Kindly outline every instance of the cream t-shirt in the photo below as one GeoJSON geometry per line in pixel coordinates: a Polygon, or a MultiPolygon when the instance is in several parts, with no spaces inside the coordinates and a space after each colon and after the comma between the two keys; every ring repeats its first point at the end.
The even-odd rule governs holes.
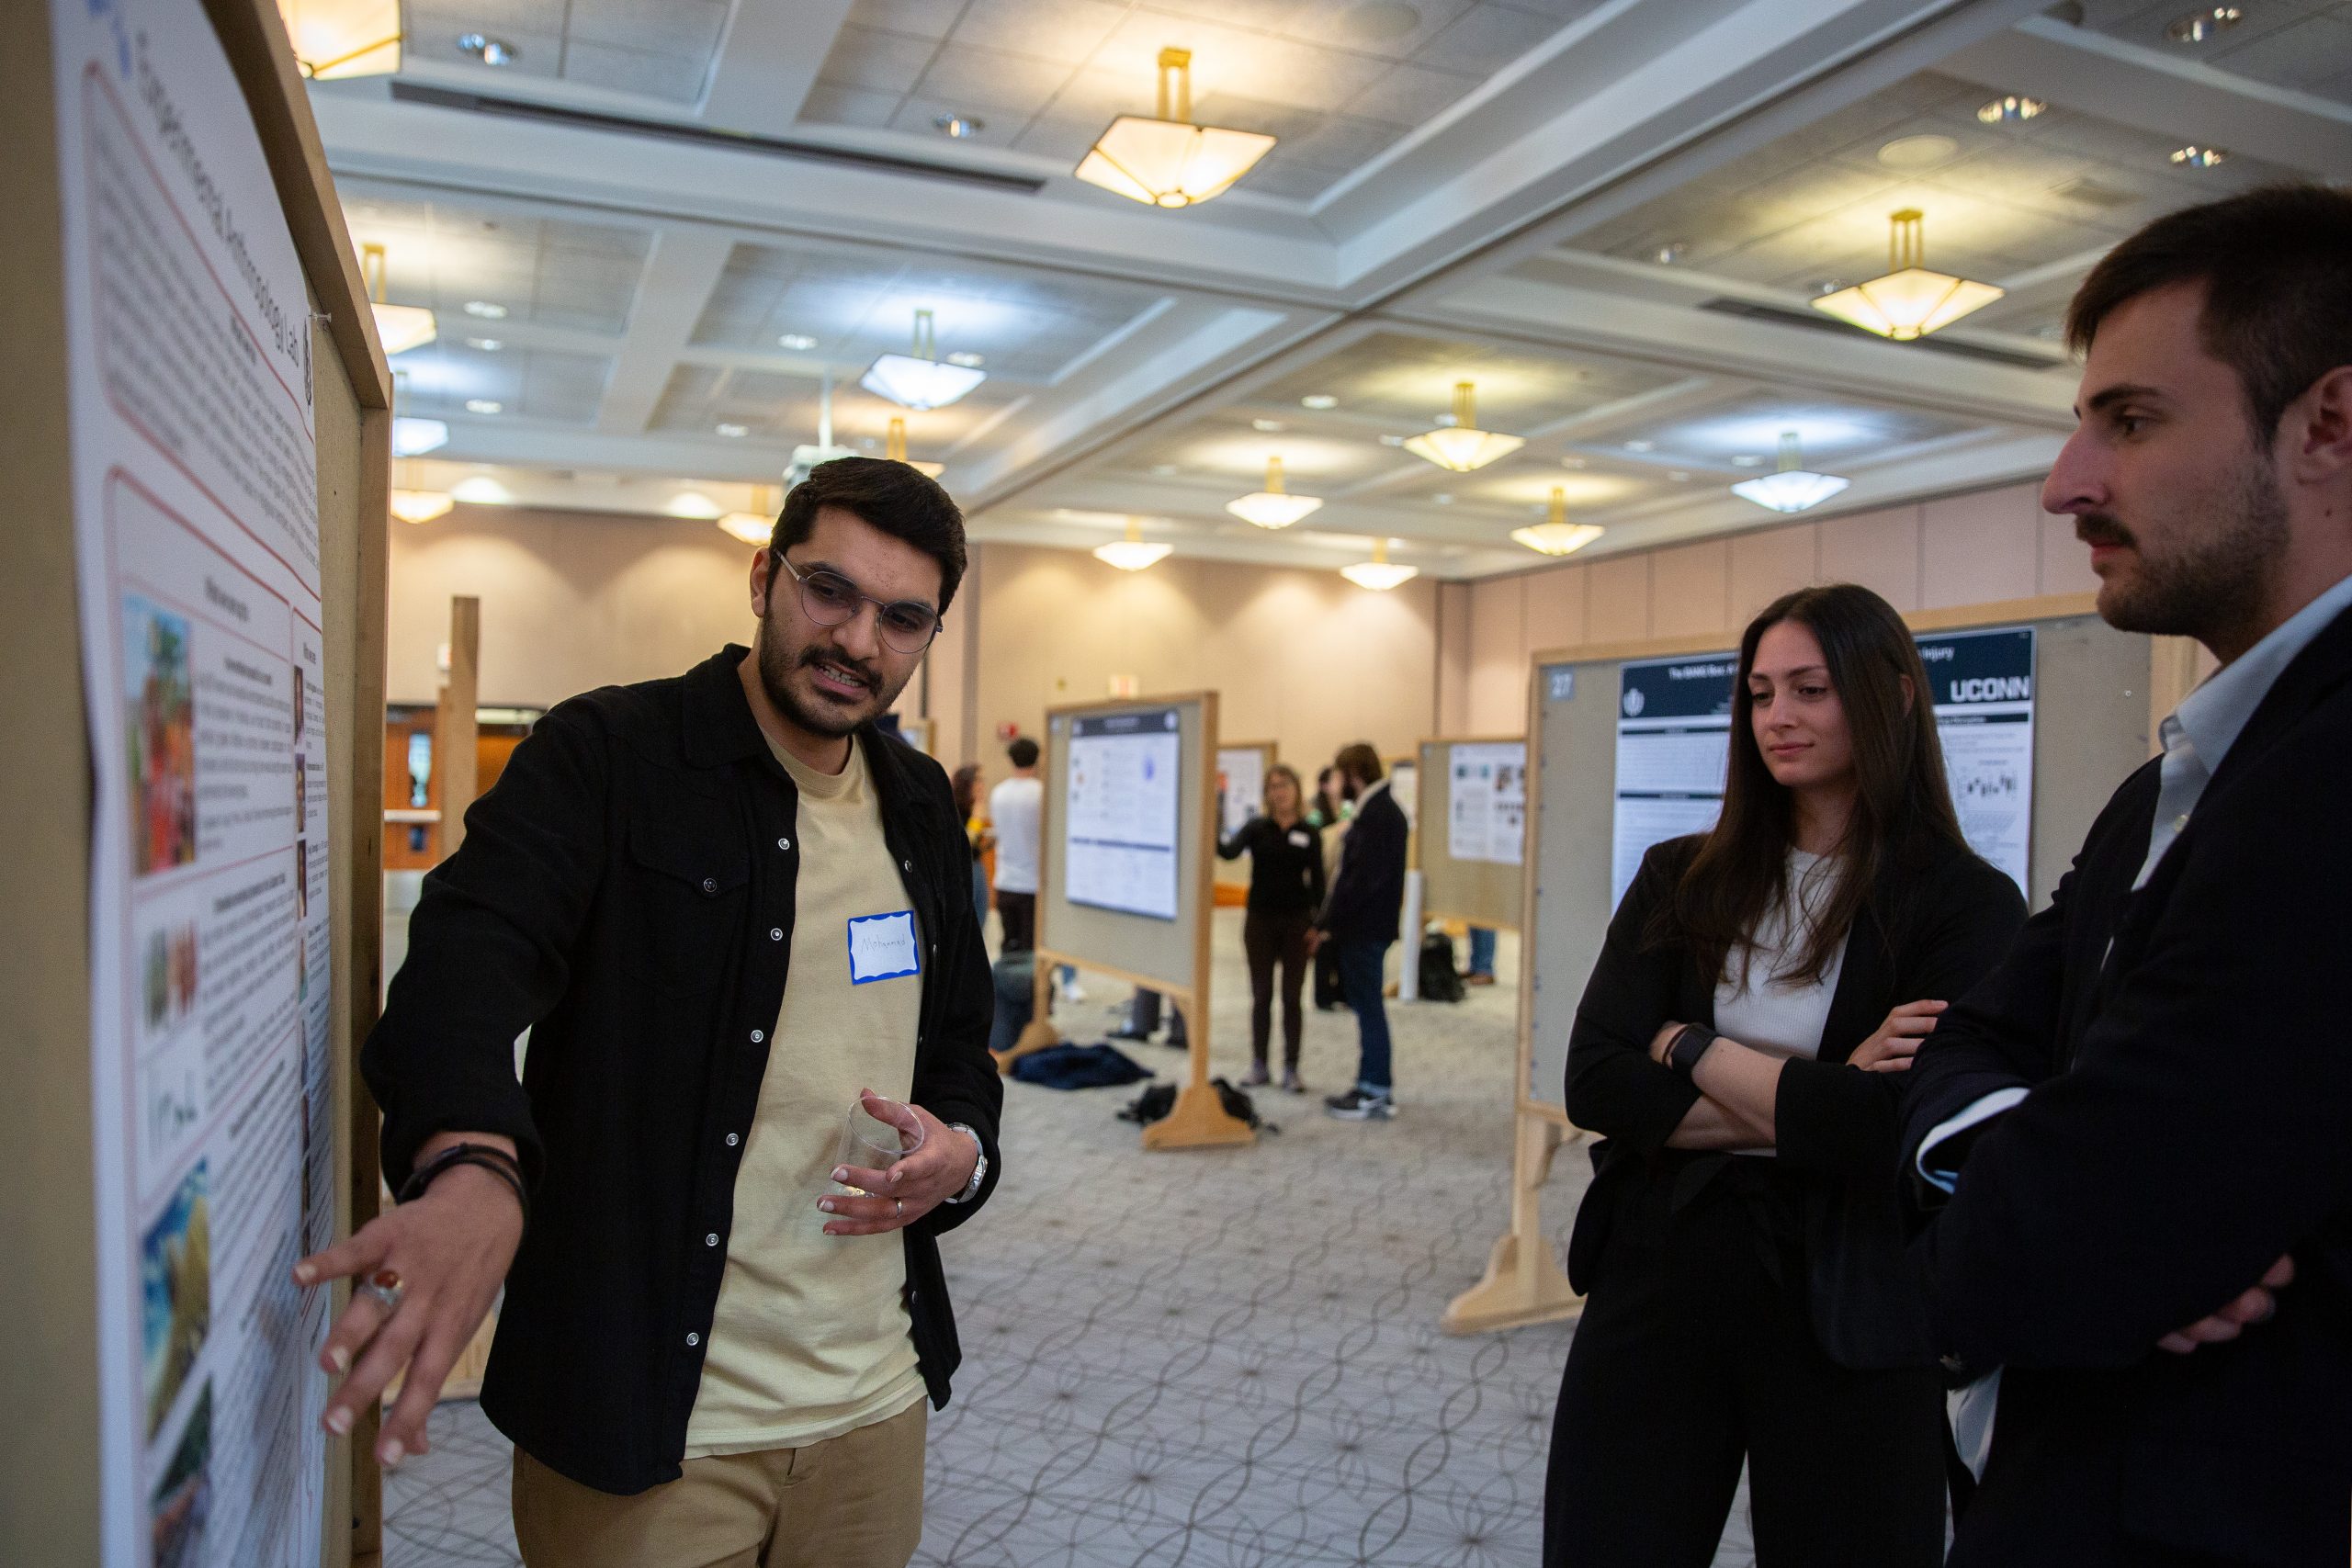
{"type": "Polygon", "coordinates": [[[787,981],[737,1181],[728,1258],[685,1447],[686,1458],[802,1447],[899,1415],[925,1393],[903,1303],[904,1241],[897,1235],[827,1236],[816,1200],[829,1190],[843,1124],[862,1087],[901,1100],[911,1091],[922,980],[919,974],[853,984],[848,924],[853,919],[908,910],[911,902],[887,844],[862,750],[854,741],[842,773],[828,777],[778,750],[775,754],[798,786],[799,863],[787,981]]]}

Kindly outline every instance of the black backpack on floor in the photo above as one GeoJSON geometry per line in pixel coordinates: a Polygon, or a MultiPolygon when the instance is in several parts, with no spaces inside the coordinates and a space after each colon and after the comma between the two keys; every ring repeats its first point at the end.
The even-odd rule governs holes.
{"type": "Polygon", "coordinates": [[[1432,931],[1424,934],[1419,956],[1419,998],[1424,1001],[1457,1003],[1465,999],[1466,992],[1456,968],[1453,945],[1450,937],[1441,931],[1432,931]]]}

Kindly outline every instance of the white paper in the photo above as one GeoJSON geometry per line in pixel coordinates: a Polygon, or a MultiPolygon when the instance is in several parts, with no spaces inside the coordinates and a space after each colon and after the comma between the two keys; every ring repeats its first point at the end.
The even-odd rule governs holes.
{"type": "Polygon", "coordinates": [[[1917,641],[1927,672],[1953,804],[1968,843],[1980,856],[2009,875],[2029,897],[2034,740],[2035,634],[2029,626],[1923,637],[1917,641]]]}
{"type": "Polygon", "coordinates": [[[1217,753],[1221,833],[1227,838],[1239,831],[1261,809],[1267,761],[1262,749],[1252,747],[1220,750],[1217,753]]]}
{"type": "Polygon", "coordinates": [[[289,1267],[332,1234],[335,1147],[327,1052],[331,1002],[322,633],[308,307],[302,274],[244,101],[198,0],[52,0],[78,577],[96,799],[92,873],[92,1007],[103,1540],[106,1563],[311,1568],[320,1556],[326,1379],[314,1367],[329,1296],[295,1291],[289,1267]]]}
{"type": "Polygon", "coordinates": [[[1523,859],[1525,811],[1525,744],[1520,741],[1485,743],[1457,743],[1449,748],[1449,853],[1452,859],[1518,865],[1523,859]]]}
{"type": "Polygon", "coordinates": [[[1065,897],[1069,902],[1172,920],[1178,913],[1177,849],[1181,795],[1182,742],[1177,710],[1155,708],[1125,713],[1074,716],[1069,743],[1064,834],[1065,897]]]}
{"type": "Polygon", "coordinates": [[[1691,658],[1635,661],[1621,666],[1615,767],[1611,904],[1620,904],[1648,848],[1665,840],[1708,829],[1720,815],[1728,752],[1732,683],[1737,669],[1735,656],[1723,654],[1691,658]]]}

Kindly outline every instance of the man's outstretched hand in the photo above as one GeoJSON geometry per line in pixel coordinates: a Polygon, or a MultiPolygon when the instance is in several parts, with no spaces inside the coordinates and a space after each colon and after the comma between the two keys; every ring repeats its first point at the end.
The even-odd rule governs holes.
{"type": "MultiPolygon", "coordinates": [[[[407,1374],[401,1393],[383,1421],[375,1451],[387,1467],[427,1450],[426,1420],[447,1377],[496,1298],[523,1235],[524,1216],[514,1192],[496,1174],[472,1165],[456,1165],[445,1171],[415,1200],[385,1212],[346,1239],[295,1264],[296,1283],[309,1289],[343,1277],[363,1282],[388,1270],[399,1280],[400,1298],[395,1307],[356,1290],[328,1336],[320,1362],[330,1374],[349,1373],[329,1400],[322,1425],[342,1437],[403,1369],[407,1374]]],[[[451,1144],[464,1142],[513,1151],[512,1140],[483,1134],[443,1134],[425,1144],[416,1158],[420,1166],[451,1144]]]]}

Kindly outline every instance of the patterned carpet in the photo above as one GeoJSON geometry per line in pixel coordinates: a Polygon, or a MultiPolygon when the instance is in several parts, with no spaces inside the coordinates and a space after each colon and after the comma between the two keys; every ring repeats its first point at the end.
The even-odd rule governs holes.
{"type": "MultiPolygon", "coordinates": [[[[1392,1007],[1401,1115],[1388,1125],[1331,1122],[1315,1100],[1262,1092],[1259,1109],[1283,1128],[1249,1150],[1146,1156],[1114,1111],[1135,1089],[1063,1093],[1008,1083],[1005,1178],[989,1210],[946,1246],[966,1359],[952,1405],[933,1419],[922,1564],[972,1568],[1482,1568],[1535,1561],[1551,1411],[1571,1329],[1559,1324],[1457,1340],[1436,1328],[1445,1302],[1476,1279],[1506,1214],[1515,944],[1503,937],[1500,984],[1457,1006],[1392,1007]]],[[[506,1498],[509,1449],[470,1404],[447,1404],[435,1416],[434,1452],[388,1479],[387,1568],[514,1563],[506,1498]]],[[[1247,1064],[1247,994],[1235,911],[1218,915],[1215,1070],[1237,1077],[1247,1064]]],[[[1354,1067],[1354,1025],[1345,1013],[1308,1014],[1305,1073],[1317,1092],[1346,1087],[1354,1067]]],[[[1545,1213],[1563,1244],[1589,1168],[1573,1147],[1559,1159],[1545,1213]]],[[[1095,1039],[1123,991],[1096,982],[1058,1017],[1073,1039],[1095,1039]]],[[[1718,1568],[1749,1565],[1744,1506],[1735,1509],[1718,1568]]],[[[1172,1074],[1182,1058],[1155,1043],[1128,1048],[1148,1067],[1172,1074]]]]}

